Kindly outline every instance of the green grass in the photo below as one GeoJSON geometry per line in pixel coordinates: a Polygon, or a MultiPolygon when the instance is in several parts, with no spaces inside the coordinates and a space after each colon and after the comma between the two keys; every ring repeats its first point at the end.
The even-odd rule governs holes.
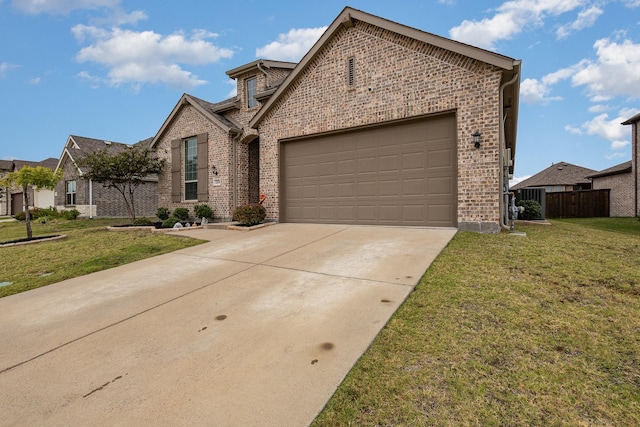
{"type": "MultiPolygon", "coordinates": [[[[14,284],[0,287],[0,297],[6,296],[43,286],[70,278],[83,275],[203,243],[199,240],[145,231],[112,232],[105,230],[108,225],[127,224],[127,219],[80,219],[71,221],[57,220],[43,224],[36,221],[32,224],[34,236],[65,234],[65,239],[18,246],[0,247],[0,282],[12,282],[14,284]]],[[[26,237],[25,222],[0,222],[0,242],[26,237]]]]}
{"type": "Polygon", "coordinates": [[[550,227],[530,225],[517,227],[528,236],[520,237],[504,233],[497,235],[459,233],[428,270],[414,292],[393,317],[349,374],[313,426],[372,426],[613,425],[640,425],[640,222],[633,218],[585,220],[555,220],[550,227]]]}

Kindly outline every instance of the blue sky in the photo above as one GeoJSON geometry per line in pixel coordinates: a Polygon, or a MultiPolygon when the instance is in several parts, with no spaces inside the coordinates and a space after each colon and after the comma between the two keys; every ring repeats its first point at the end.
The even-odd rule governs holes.
{"type": "Polygon", "coordinates": [[[233,95],[234,83],[224,72],[259,58],[298,61],[346,5],[441,36],[452,38],[522,60],[521,96],[515,177],[521,180],[561,160],[597,170],[601,170],[631,159],[630,128],[619,123],[640,112],[640,0],[522,0],[500,1],[455,0],[337,1],[234,1],[186,0],[172,2],[121,0],[0,0],[0,159],[40,160],[59,156],[69,134],[128,143],[154,136],[184,91],[215,103],[233,95]]]}

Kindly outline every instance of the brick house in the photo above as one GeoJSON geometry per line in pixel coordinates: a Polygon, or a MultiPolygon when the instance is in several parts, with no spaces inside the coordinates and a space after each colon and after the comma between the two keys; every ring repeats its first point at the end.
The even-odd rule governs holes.
{"type": "Polygon", "coordinates": [[[588,176],[592,181],[592,189],[596,190],[605,189],[610,189],[609,212],[610,216],[615,217],[629,217],[634,216],[634,190],[632,170],[632,162],[628,161],[588,176]]]}
{"type": "Polygon", "coordinates": [[[515,153],[521,61],[424,32],[348,7],[343,10],[309,52],[296,64],[258,60],[226,72],[237,81],[237,98],[213,104],[184,94],[152,141],[152,146],[168,160],[169,168],[159,179],[159,205],[171,208],[207,202],[214,207],[216,218],[228,219],[235,206],[257,202],[260,194],[264,194],[268,221],[438,226],[497,233],[506,222],[505,195],[515,153]]]}
{"type": "MultiPolygon", "coordinates": [[[[18,187],[0,187],[0,215],[14,215],[25,210],[24,206],[23,189],[18,187]]],[[[0,179],[5,177],[9,172],[17,172],[25,166],[36,167],[41,166],[54,170],[58,160],[54,158],[48,158],[40,162],[20,160],[0,161],[0,179]]],[[[54,191],[47,189],[40,189],[28,186],[28,195],[30,204],[28,209],[41,208],[48,208],[54,206],[54,191]]]]}
{"type": "MultiPolygon", "coordinates": [[[[8,187],[0,186],[0,216],[5,216],[11,214],[11,205],[10,188],[8,187]]],[[[0,180],[4,179],[8,173],[12,172],[13,168],[13,161],[7,160],[0,160],[0,180]]]]}
{"type": "MultiPolygon", "coordinates": [[[[55,190],[55,205],[58,210],[64,210],[77,209],[83,217],[128,217],[128,212],[122,196],[116,189],[103,187],[103,185],[84,178],[82,169],[75,162],[83,156],[93,153],[106,147],[115,152],[127,149],[129,145],[121,143],[70,135],[54,170],[63,170],[63,177],[58,183],[55,190]]],[[[150,177],[147,182],[137,188],[135,195],[135,207],[137,216],[155,216],[157,208],[157,177],[150,177]]],[[[151,138],[136,143],[147,145],[151,142],[151,138]]]]}

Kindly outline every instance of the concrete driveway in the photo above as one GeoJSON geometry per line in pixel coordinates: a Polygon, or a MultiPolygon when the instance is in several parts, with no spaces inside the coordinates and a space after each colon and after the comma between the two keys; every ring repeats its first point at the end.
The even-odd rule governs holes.
{"type": "Polygon", "coordinates": [[[456,229],[406,228],[333,225],[279,224],[252,231],[194,230],[185,233],[211,241],[205,244],[0,299],[0,425],[110,425],[307,426],[322,409],[341,381],[420,279],[425,270],[455,234],[456,229]]]}

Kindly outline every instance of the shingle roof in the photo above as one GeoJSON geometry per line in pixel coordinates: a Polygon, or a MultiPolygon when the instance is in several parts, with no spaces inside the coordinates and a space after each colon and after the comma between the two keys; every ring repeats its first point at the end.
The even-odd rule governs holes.
{"type": "Polygon", "coordinates": [[[76,153],[80,156],[91,154],[99,150],[107,147],[111,150],[115,150],[120,151],[128,147],[126,144],[118,142],[108,141],[74,135],[70,135],[69,139],[70,139],[76,144],[77,148],[73,147],[69,147],[74,155],[76,153]]]}
{"type": "Polygon", "coordinates": [[[223,101],[219,103],[212,103],[196,97],[192,95],[187,95],[209,113],[213,115],[227,127],[233,129],[242,129],[241,125],[229,119],[225,116],[218,113],[218,111],[228,105],[233,98],[228,100],[223,101]]]}
{"type": "Polygon", "coordinates": [[[7,160],[0,160],[0,170],[10,171],[13,170],[13,161],[7,160]]]}
{"type": "Polygon", "coordinates": [[[18,160],[13,160],[13,164],[14,166],[13,170],[17,171],[21,169],[22,167],[27,166],[33,167],[42,166],[53,170],[57,167],[58,159],[54,158],[48,158],[38,162],[34,161],[18,160]]]}
{"type": "Polygon", "coordinates": [[[630,159],[629,161],[622,163],[588,176],[588,178],[595,178],[602,177],[619,174],[628,173],[632,172],[632,162],[630,159]]]}
{"type": "Polygon", "coordinates": [[[591,182],[587,177],[597,172],[597,171],[565,162],[558,162],[525,180],[522,181],[510,188],[513,190],[530,187],[539,187],[563,185],[572,185],[587,184],[591,182]]]}
{"type": "Polygon", "coordinates": [[[627,120],[621,123],[621,124],[626,125],[632,124],[637,122],[640,121],[640,113],[639,113],[627,120]]]}

